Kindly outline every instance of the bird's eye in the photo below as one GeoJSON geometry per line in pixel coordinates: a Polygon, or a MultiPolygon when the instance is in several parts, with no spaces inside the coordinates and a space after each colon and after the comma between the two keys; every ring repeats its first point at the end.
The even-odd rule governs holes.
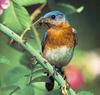
{"type": "Polygon", "coordinates": [[[54,15],[52,15],[51,18],[54,19],[57,17],[54,15]]]}

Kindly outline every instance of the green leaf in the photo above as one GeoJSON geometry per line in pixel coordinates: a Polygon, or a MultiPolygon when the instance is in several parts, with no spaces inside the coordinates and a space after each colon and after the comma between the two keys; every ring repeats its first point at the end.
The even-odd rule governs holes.
{"type": "Polygon", "coordinates": [[[37,4],[46,3],[48,1],[46,0],[12,0],[14,1],[21,5],[27,6],[30,5],[37,4]]]}
{"type": "Polygon", "coordinates": [[[25,33],[27,34],[23,35],[27,38],[28,38],[29,43],[33,46],[31,47],[35,47],[33,48],[39,52],[41,52],[41,41],[40,37],[41,33],[40,35],[39,32],[34,28],[36,27],[31,27],[30,31],[28,32],[25,33]]]}
{"type": "Polygon", "coordinates": [[[20,6],[16,3],[12,2],[10,2],[10,4],[9,8],[5,10],[4,15],[3,13],[2,18],[0,18],[1,19],[3,24],[4,24],[15,32],[18,33],[19,33],[23,32],[26,28],[31,26],[31,21],[30,17],[28,13],[24,7],[20,6]]]}
{"type": "Polygon", "coordinates": [[[76,95],[92,95],[94,94],[88,91],[81,91],[76,95]]]}
{"type": "Polygon", "coordinates": [[[32,73],[38,72],[39,71],[44,71],[44,69],[40,64],[36,64],[32,69],[32,73]]]}
{"type": "Polygon", "coordinates": [[[35,82],[45,82],[46,80],[47,75],[42,72],[37,72],[36,74],[35,72],[32,78],[32,80],[33,84],[35,82]]]}
{"type": "Polygon", "coordinates": [[[78,13],[82,12],[84,9],[84,7],[82,6],[80,7],[76,10],[77,12],[78,13]]]}
{"type": "MultiPolygon", "coordinates": [[[[6,74],[4,78],[3,77],[3,82],[4,86],[6,86],[17,85],[17,82],[21,79],[27,74],[30,72],[27,68],[23,67],[16,67],[14,68],[6,74]]],[[[23,81],[24,81],[24,80],[23,79],[23,81]]]]}
{"type": "Polygon", "coordinates": [[[32,82],[31,80],[32,83],[37,82],[44,82],[46,80],[47,74],[43,72],[45,72],[43,67],[39,64],[37,64],[33,67],[32,71],[33,72],[25,76],[27,77],[32,76],[32,82]]]}
{"type": "Polygon", "coordinates": [[[0,88],[2,84],[1,83],[1,79],[0,82],[0,88]]]}
{"type": "Polygon", "coordinates": [[[20,78],[16,84],[20,89],[23,89],[27,84],[28,86],[29,81],[29,77],[24,77],[26,76],[22,77],[21,80],[20,78]]]}
{"type": "Polygon", "coordinates": [[[27,86],[22,89],[18,91],[18,95],[34,95],[34,87],[30,85],[27,86]]]}
{"type": "Polygon", "coordinates": [[[69,14],[75,13],[79,13],[83,11],[82,10],[85,8],[82,6],[78,8],[75,7],[69,4],[65,4],[63,3],[58,5],[58,9],[60,9],[65,12],[69,14]]]}
{"type": "Polygon", "coordinates": [[[33,45],[36,50],[40,52],[41,50],[41,42],[40,37],[35,27],[33,25],[32,29],[32,33],[34,36],[34,38],[33,45]]]}
{"type": "Polygon", "coordinates": [[[5,56],[1,56],[0,54],[0,64],[10,64],[10,62],[5,56]]]}
{"type": "Polygon", "coordinates": [[[63,3],[61,4],[57,4],[56,6],[50,5],[55,3],[54,2],[49,2],[52,4],[49,4],[49,6],[53,11],[54,9],[57,10],[61,11],[68,15],[71,14],[75,13],[79,13],[83,11],[84,7],[82,6],[78,8],[77,8],[72,5],[63,3]]]}

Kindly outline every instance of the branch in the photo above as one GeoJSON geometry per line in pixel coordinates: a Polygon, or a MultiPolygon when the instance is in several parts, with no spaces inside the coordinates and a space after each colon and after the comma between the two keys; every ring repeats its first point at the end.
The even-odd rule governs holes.
{"type": "Polygon", "coordinates": [[[43,4],[38,8],[31,14],[31,19],[33,20],[40,14],[42,10],[46,5],[46,3],[43,4]]]}
{"type": "Polygon", "coordinates": [[[26,42],[27,43],[24,43],[20,40],[22,40],[21,37],[8,28],[2,24],[0,24],[0,31],[2,32],[13,39],[17,42],[25,49],[33,56],[37,57],[36,58],[40,63],[42,67],[46,69],[49,73],[53,75],[54,78],[61,87],[62,91],[63,94],[66,95],[76,95],[75,92],[70,88],[72,87],[67,87],[68,82],[66,85],[66,82],[63,78],[59,73],[55,71],[51,64],[49,64],[49,62],[40,55],[30,44],[26,42]],[[67,94],[64,93],[65,91],[66,93],[67,94]]]}

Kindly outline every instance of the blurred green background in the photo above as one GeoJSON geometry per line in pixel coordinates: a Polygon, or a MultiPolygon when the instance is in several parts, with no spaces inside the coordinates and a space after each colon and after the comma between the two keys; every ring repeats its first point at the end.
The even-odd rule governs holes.
{"type": "MultiPolygon", "coordinates": [[[[67,16],[72,26],[77,30],[78,38],[78,44],[75,50],[75,52],[72,61],[69,63],[74,64],[77,66],[81,69],[83,74],[85,78],[85,82],[79,90],[88,90],[94,93],[94,95],[100,95],[100,1],[98,0],[59,0],[55,0],[57,4],[58,3],[65,3],[70,4],[76,7],[84,6],[84,10],[80,13],[76,13],[68,15],[67,16]]],[[[24,61],[20,59],[26,56],[21,52],[11,47],[7,44],[8,40],[8,37],[7,37],[1,33],[0,34],[0,62],[3,63],[7,63],[5,64],[0,64],[0,85],[1,87],[7,85],[8,85],[13,82],[14,83],[16,82],[18,78],[23,76],[23,74],[27,74],[27,72],[30,72],[29,69],[25,68],[25,66],[20,64],[21,63],[26,62],[26,64],[29,63],[30,62],[30,58],[29,61],[29,62],[24,59],[24,61]],[[10,72],[11,70],[14,76],[13,78],[12,74],[11,74],[8,74],[10,72]],[[5,80],[3,78],[6,76],[5,80]],[[16,72],[19,71],[21,72],[16,72]],[[13,70],[14,68],[14,72],[13,70]]],[[[43,85],[39,85],[44,83],[39,83],[38,85],[34,84],[34,88],[33,90],[30,86],[29,88],[24,88],[22,92],[17,92],[22,94],[16,94],[16,93],[13,95],[39,95],[41,92],[41,95],[50,95],[48,94],[53,95],[52,92],[48,93],[45,89],[43,85]],[[34,91],[34,94],[33,91],[34,89],[34,91]],[[45,94],[44,93],[45,91],[45,94]],[[35,94],[36,93],[38,94],[35,94]]],[[[0,90],[0,95],[8,95],[9,91],[9,85],[8,87],[0,90]]],[[[50,7],[52,7],[53,6],[48,3],[48,4],[43,10],[41,15],[40,16],[49,11],[51,11],[50,7]]],[[[38,3],[37,5],[26,7],[30,14],[33,10],[39,6],[39,4],[38,3]]],[[[23,86],[23,82],[22,80],[20,84],[22,88],[23,86]]],[[[54,92],[55,93],[59,93],[58,90],[55,89],[54,92]]],[[[30,56],[28,57],[31,58],[30,56]]],[[[32,44],[34,44],[33,42],[32,44]]],[[[56,95],[58,94],[54,94],[56,95]]]]}

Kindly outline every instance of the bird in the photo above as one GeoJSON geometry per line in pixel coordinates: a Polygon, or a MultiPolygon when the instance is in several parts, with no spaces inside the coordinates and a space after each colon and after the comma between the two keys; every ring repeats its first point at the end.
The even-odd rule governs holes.
{"type": "MultiPolygon", "coordinates": [[[[64,13],[59,11],[52,11],[47,13],[41,18],[43,19],[39,22],[42,22],[39,24],[43,24],[47,25],[48,29],[47,27],[47,32],[45,32],[42,40],[42,49],[43,57],[48,60],[48,61],[51,65],[55,67],[55,69],[59,71],[62,74],[63,73],[62,68],[68,64],[72,58],[75,46],[77,45],[77,33],[76,31],[70,24],[64,13]]],[[[47,74],[48,78],[48,80],[45,85],[47,90],[49,91],[53,90],[54,86],[54,79],[52,75],[47,74]]]]}

